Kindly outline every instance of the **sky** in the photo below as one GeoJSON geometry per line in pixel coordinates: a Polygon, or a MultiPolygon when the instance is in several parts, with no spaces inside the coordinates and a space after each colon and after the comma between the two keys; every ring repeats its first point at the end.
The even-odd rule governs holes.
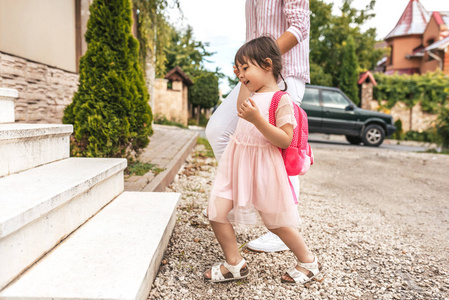
{"type": "MultiPolygon", "coordinates": [[[[233,68],[232,68],[234,56],[239,47],[245,42],[245,0],[179,0],[181,9],[185,18],[181,22],[182,26],[190,25],[193,29],[194,36],[195,40],[205,43],[209,43],[208,51],[216,53],[210,58],[211,62],[205,64],[207,69],[213,71],[218,67],[222,73],[228,76],[233,76],[233,68]]],[[[394,28],[410,0],[376,0],[374,11],[377,15],[361,30],[373,27],[377,28],[377,35],[378,39],[382,39],[394,28]]],[[[449,11],[449,0],[419,0],[428,11],[449,11]]],[[[333,10],[334,15],[339,14],[342,0],[324,0],[325,3],[334,3],[333,10]]],[[[353,0],[352,6],[358,9],[363,9],[371,1],[367,0],[353,0]]],[[[220,80],[220,88],[224,94],[230,90],[227,85],[227,78],[220,80]]]]}

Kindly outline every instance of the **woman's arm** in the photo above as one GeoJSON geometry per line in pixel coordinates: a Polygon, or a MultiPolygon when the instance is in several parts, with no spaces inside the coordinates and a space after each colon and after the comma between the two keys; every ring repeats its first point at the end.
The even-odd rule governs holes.
{"type": "Polygon", "coordinates": [[[287,20],[289,27],[286,32],[279,37],[277,41],[282,54],[286,53],[298,43],[304,40],[309,37],[310,19],[309,0],[284,0],[284,14],[287,20]],[[296,41],[296,44],[293,40],[293,37],[296,41]]]}
{"type": "Polygon", "coordinates": [[[290,145],[293,137],[293,124],[286,124],[279,128],[271,124],[265,119],[261,115],[257,107],[255,102],[250,98],[246,101],[244,101],[238,110],[238,116],[250,122],[256,126],[256,127],[271,143],[280,148],[285,149],[290,145]]]}
{"type": "Polygon", "coordinates": [[[287,31],[286,31],[278,38],[276,42],[277,42],[279,48],[282,55],[286,53],[292,49],[292,48],[298,44],[298,40],[296,38],[291,32],[287,31]]]}

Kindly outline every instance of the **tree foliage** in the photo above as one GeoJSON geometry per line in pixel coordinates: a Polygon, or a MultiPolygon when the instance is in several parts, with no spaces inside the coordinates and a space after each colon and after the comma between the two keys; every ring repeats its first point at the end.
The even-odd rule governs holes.
{"type": "Polygon", "coordinates": [[[227,82],[228,80],[229,92],[227,93],[222,95],[223,98],[227,98],[232,91],[239,82],[239,78],[235,75],[233,76],[226,76],[227,82]]]}
{"type": "Polygon", "coordinates": [[[194,105],[201,108],[208,108],[214,106],[218,101],[219,96],[218,85],[218,80],[222,75],[218,70],[211,72],[205,69],[204,64],[213,53],[207,52],[208,43],[194,40],[193,30],[189,25],[185,30],[181,29],[177,29],[170,23],[167,14],[167,8],[172,7],[177,7],[179,11],[179,0],[133,0],[134,8],[138,14],[139,26],[139,39],[141,47],[140,55],[141,65],[148,63],[148,54],[155,54],[155,61],[156,77],[164,77],[167,72],[178,65],[192,80],[194,84],[189,90],[189,102],[194,105]]]}
{"type": "Polygon", "coordinates": [[[167,63],[166,51],[165,50],[171,41],[171,33],[174,29],[169,20],[167,13],[167,8],[173,7],[177,7],[179,11],[179,0],[132,0],[134,9],[136,11],[138,18],[138,39],[140,44],[140,48],[139,54],[141,66],[145,71],[145,65],[147,62],[148,50],[153,55],[155,55],[155,68],[157,77],[164,77],[167,71],[166,65],[167,63]]]}
{"type": "Polygon", "coordinates": [[[310,65],[310,70],[311,84],[325,86],[333,86],[333,83],[331,74],[325,72],[323,68],[319,65],[315,63],[311,62],[310,65]]]}
{"type": "Polygon", "coordinates": [[[87,51],[80,61],[79,82],[79,87],[73,98],[73,102],[65,109],[63,122],[73,124],[75,141],[72,155],[95,157],[119,157],[128,156],[131,151],[137,151],[149,144],[149,136],[152,132],[151,124],[152,120],[152,114],[148,102],[148,94],[138,59],[139,47],[137,40],[131,35],[132,14],[130,0],[94,0],[90,7],[90,16],[85,37],[88,45],[87,51]]]}
{"type": "Polygon", "coordinates": [[[442,146],[444,150],[449,150],[449,108],[444,106],[441,110],[436,123],[436,129],[438,134],[441,138],[441,140],[442,146]]]}
{"type": "Polygon", "coordinates": [[[420,102],[424,111],[431,113],[438,112],[439,107],[444,106],[449,103],[449,76],[440,71],[430,72],[421,75],[416,74],[412,75],[387,75],[379,73],[373,73],[378,85],[374,89],[375,98],[379,101],[383,100],[387,100],[386,106],[390,109],[399,101],[403,101],[408,107],[412,107],[420,102]]]}
{"type": "Polygon", "coordinates": [[[377,49],[374,46],[376,42],[376,31],[374,27],[362,32],[361,26],[370,20],[374,15],[373,11],[375,0],[370,1],[365,9],[358,10],[350,6],[354,0],[344,0],[341,9],[341,14],[337,16],[332,15],[332,10],[333,4],[327,4],[320,0],[310,0],[311,19],[310,34],[310,53],[311,75],[311,83],[314,84],[328,83],[328,79],[323,80],[323,74],[327,74],[332,78],[331,86],[340,86],[342,58],[344,51],[344,44],[350,35],[355,42],[355,51],[359,66],[358,73],[372,69],[376,66],[376,62],[381,59],[385,50],[377,49]]]}
{"type": "Polygon", "coordinates": [[[171,34],[171,40],[169,46],[165,48],[167,60],[166,66],[168,70],[178,66],[188,75],[192,77],[197,76],[200,70],[204,70],[204,63],[208,61],[207,58],[213,55],[215,53],[208,52],[206,48],[210,45],[194,39],[192,27],[188,26],[185,30],[174,30],[171,34]]]}
{"type": "Polygon", "coordinates": [[[379,101],[387,99],[386,106],[389,110],[399,101],[403,101],[410,111],[410,129],[412,122],[412,110],[415,105],[420,102],[423,110],[430,113],[437,113],[440,109],[445,107],[449,102],[449,76],[440,71],[430,72],[421,75],[417,74],[409,75],[402,75],[396,74],[392,75],[388,75],[377,73],[374,74],[376,81],[378,84],[374,89],[375,98],[379,101]]]}
{"type": "Polygon", "coordinates": [[[218,103],[219,99],[219,78],[217,77],[215,72],[206,71],[202,71],[199,75],[195,77],[195,84],[189,88],[189,95],[190,103],[195,106],[206,109],[214,107],[218,103]]]}
{"type": "Polygon", "coordinates": [[[355,45],[352,36],[349,36],[347,42],[343,44],[344,48],[341,61],[340,82],[340,87],[343,92],[358,105],[360,101],[358,94],[358,67],[358,63],[357,58],[355,52],[355,45]]]}
{"type": "Polygon", "coordinates": [[[206,70],[203,64],[209,60],[206,59],[214,54],[206,50],[208,43],[203,43],[195,40],[193,36],[193,30],[189,25],[185,31],[172,31],[170,47],[166,47],[167,64],[166,66],[168,70],[178,66],[191,78],[194,84],[189,89],[189,103],[200,108],[210,108],[214,106],[218,103],[219,95],[219,79],[224,75],[217,70],[214,72],[206,70]]]}

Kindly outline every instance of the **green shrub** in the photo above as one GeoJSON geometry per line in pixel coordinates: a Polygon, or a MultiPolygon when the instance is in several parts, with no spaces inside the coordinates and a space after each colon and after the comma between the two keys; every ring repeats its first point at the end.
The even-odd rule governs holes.
{"type": "Polygon", "coordinates": [[[447,107],[443,107],[445,108],[442,108],[439,115],[437,119],[436,127],[436,131],[438,134],[440,138],[440,142],[444,151],[445,151],[449,150],[449,108],[447,107]]]}
{"type": "Polygon", "coordinates": [[[410,141],[414,141],[430,143],[438,143],[439,139],[438,135],[435,129],[433,128],[423,131],[415,131],[411,130],[406,132],[403,131],[402,127],[402,123],[400,119],[394,122],[397,129],[392,135],[391,138],[392,139],[410,141]]]}
{"type": "Polygon", "coordinates": [[[204,114],[200,114],[199,119],[199,123],[196,118],[190,118],[188,121],[188,125],[193,125],[197,126],[206,127],[209,120],[204,114]]]}
{"type": "Polygon", "coordinates": [[[435,130],[430,129],[425,131],[420,132],[411,130],[406,132],[403,137],[403,140],[415,141],[432,143],[436,143],[438,140],[438,138],[435,130]]]}
{"type": "Polygon", "coordinates": [[[130,157],[149,144],[149,137],[152,133],[152,114],[148,101],[149,97],[138,58],[138,41],[131,35],[132,15],[130,0],[94,0],[90,7],[90,16],[85,37],[88,47],[87,51],[80,61],[79,78],[79,87],[73,98],[73,102],[64,110],[63,123],[74,124],[74,139],[72,147],[72,155],[95,157],[130,157]]]}
{"type": "Polygon", "coordinates": [[[404,134],[402,126],[402,122],[401,119],[397,119],[394,124],[396,127],[396,131],[392,134],[391,138],[394,139],[399,140],[403,140],[404,138],[404,134]]]}
{"type": "Polygon", "coordinates": [[[195,118],[192,118],[188,119],[188,125],[193,125],[197,126],[199,125],[196,119],[195,118]]]}
{"type": "Polygon", "coordinates": [[[182,128],[187,128],[187,127],[180,123],[175,121],[168,120],[165,115],[157,114],[156,114],[154,118],[154,123],[156,124],[172,126],[176,126],[182,128]]]}
{"type": "Polygon", "coordinates": [[[209,120],[204,114],[200,114],[199,122],[199,126],[206,127],[209,120]]]}
{"type": "Polygon", "coordinates": [[[398,101],[402,101],[410,108],[420,101],[423,111],[430,113],[437,113],[440,106],[445,106],[449,98],[449,75],[448,75],[439,70],[434,72],[430,72],[420,75],[416,74],[410,75],[398,74],[390,75],[386,75],[382,73],[373,73],[377,83],[373,90],[374,96],[378,101],[387,100],[386,108],[392,109],[398,101]]]}

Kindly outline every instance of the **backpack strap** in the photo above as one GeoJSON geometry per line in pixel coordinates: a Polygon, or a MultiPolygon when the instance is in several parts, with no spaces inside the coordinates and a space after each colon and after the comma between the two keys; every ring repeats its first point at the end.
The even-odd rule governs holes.
{"type": "Polygon", "coordinates": [[[279,91],[275,92],[271,101],[271,102],[269,110],[269,123],[273,125],[274,126],[276,126],[276,111],[280,100],[283,95],[288,93],[282,91],[279,91]]]}
{"type": "MultiPolygon", "coordinates": [[[[302,127],[300,122],[303,120],[301,120],[302,114],[301,109],[296,103],[292,102],[293,106],[294,116],[297,122],[297,126],[293,130],[293,136],[292,141],[290,145],[291,147],[300,148],[301,139],[301,135],[300,128],[302,127]]],[[[281,91],[277,91],[273,96],[270,106],[269,111],[269,120],[270,124],[276,126],[276,112],[279,103],[282,96],[288,93],[281,91]]],[[[280,149],[283,155],[284,160],[285,158],[285,152],[280,149]]],[[[306,124],[308,119],[305,119],[306,124]]]]}
{"type": "Polygon", "coordinates": [[[301,113],[301,109],[296,103],[292,102],[293,106],[294,116],[297,123],[297,126],[293,128],[293,136],[291,146],[296,148],[300,148],[301,138],[301,127],[302,129],[301,123],[302,125],[301,120],[302,115],[301,113]]]}
{"type": "MultiPolygon", "coordinates": [[[[276,127],[276,111],[281,98],[287,92],[277,91],[273,96],[270,106],[269,111],[269,123],[276,127]]],[[[293,132],[293,137],[292,141],[291,146],[296,146],[294,147],[299,148],[299,142],[298,138],[299,134],[299,122],[293,132]]],[[[294,103],[293,102],[294,116],[297,122],[299,121],[299,116],[301,115],[299,106],[294,103]]],[[[295,204],[298,204],[298,199],[291,181],[289,177],[288,180],[292,194],[293,198],[295,204]]],[[[279,148],[284,161],[285,161],[285,157],[286,153],[283,149],[279,148]]]]}
{"type": "Polygon", "coordinates": [[[299,135],[298,142],[299,142],[298,147],[302,150],[307,150],[308,144],[308,126],[307,115],[303,109],[299,107],[298,112],[299,118],[297,119],[298,121],[298,125],[300,129],[299,131],[299,135]]]}

